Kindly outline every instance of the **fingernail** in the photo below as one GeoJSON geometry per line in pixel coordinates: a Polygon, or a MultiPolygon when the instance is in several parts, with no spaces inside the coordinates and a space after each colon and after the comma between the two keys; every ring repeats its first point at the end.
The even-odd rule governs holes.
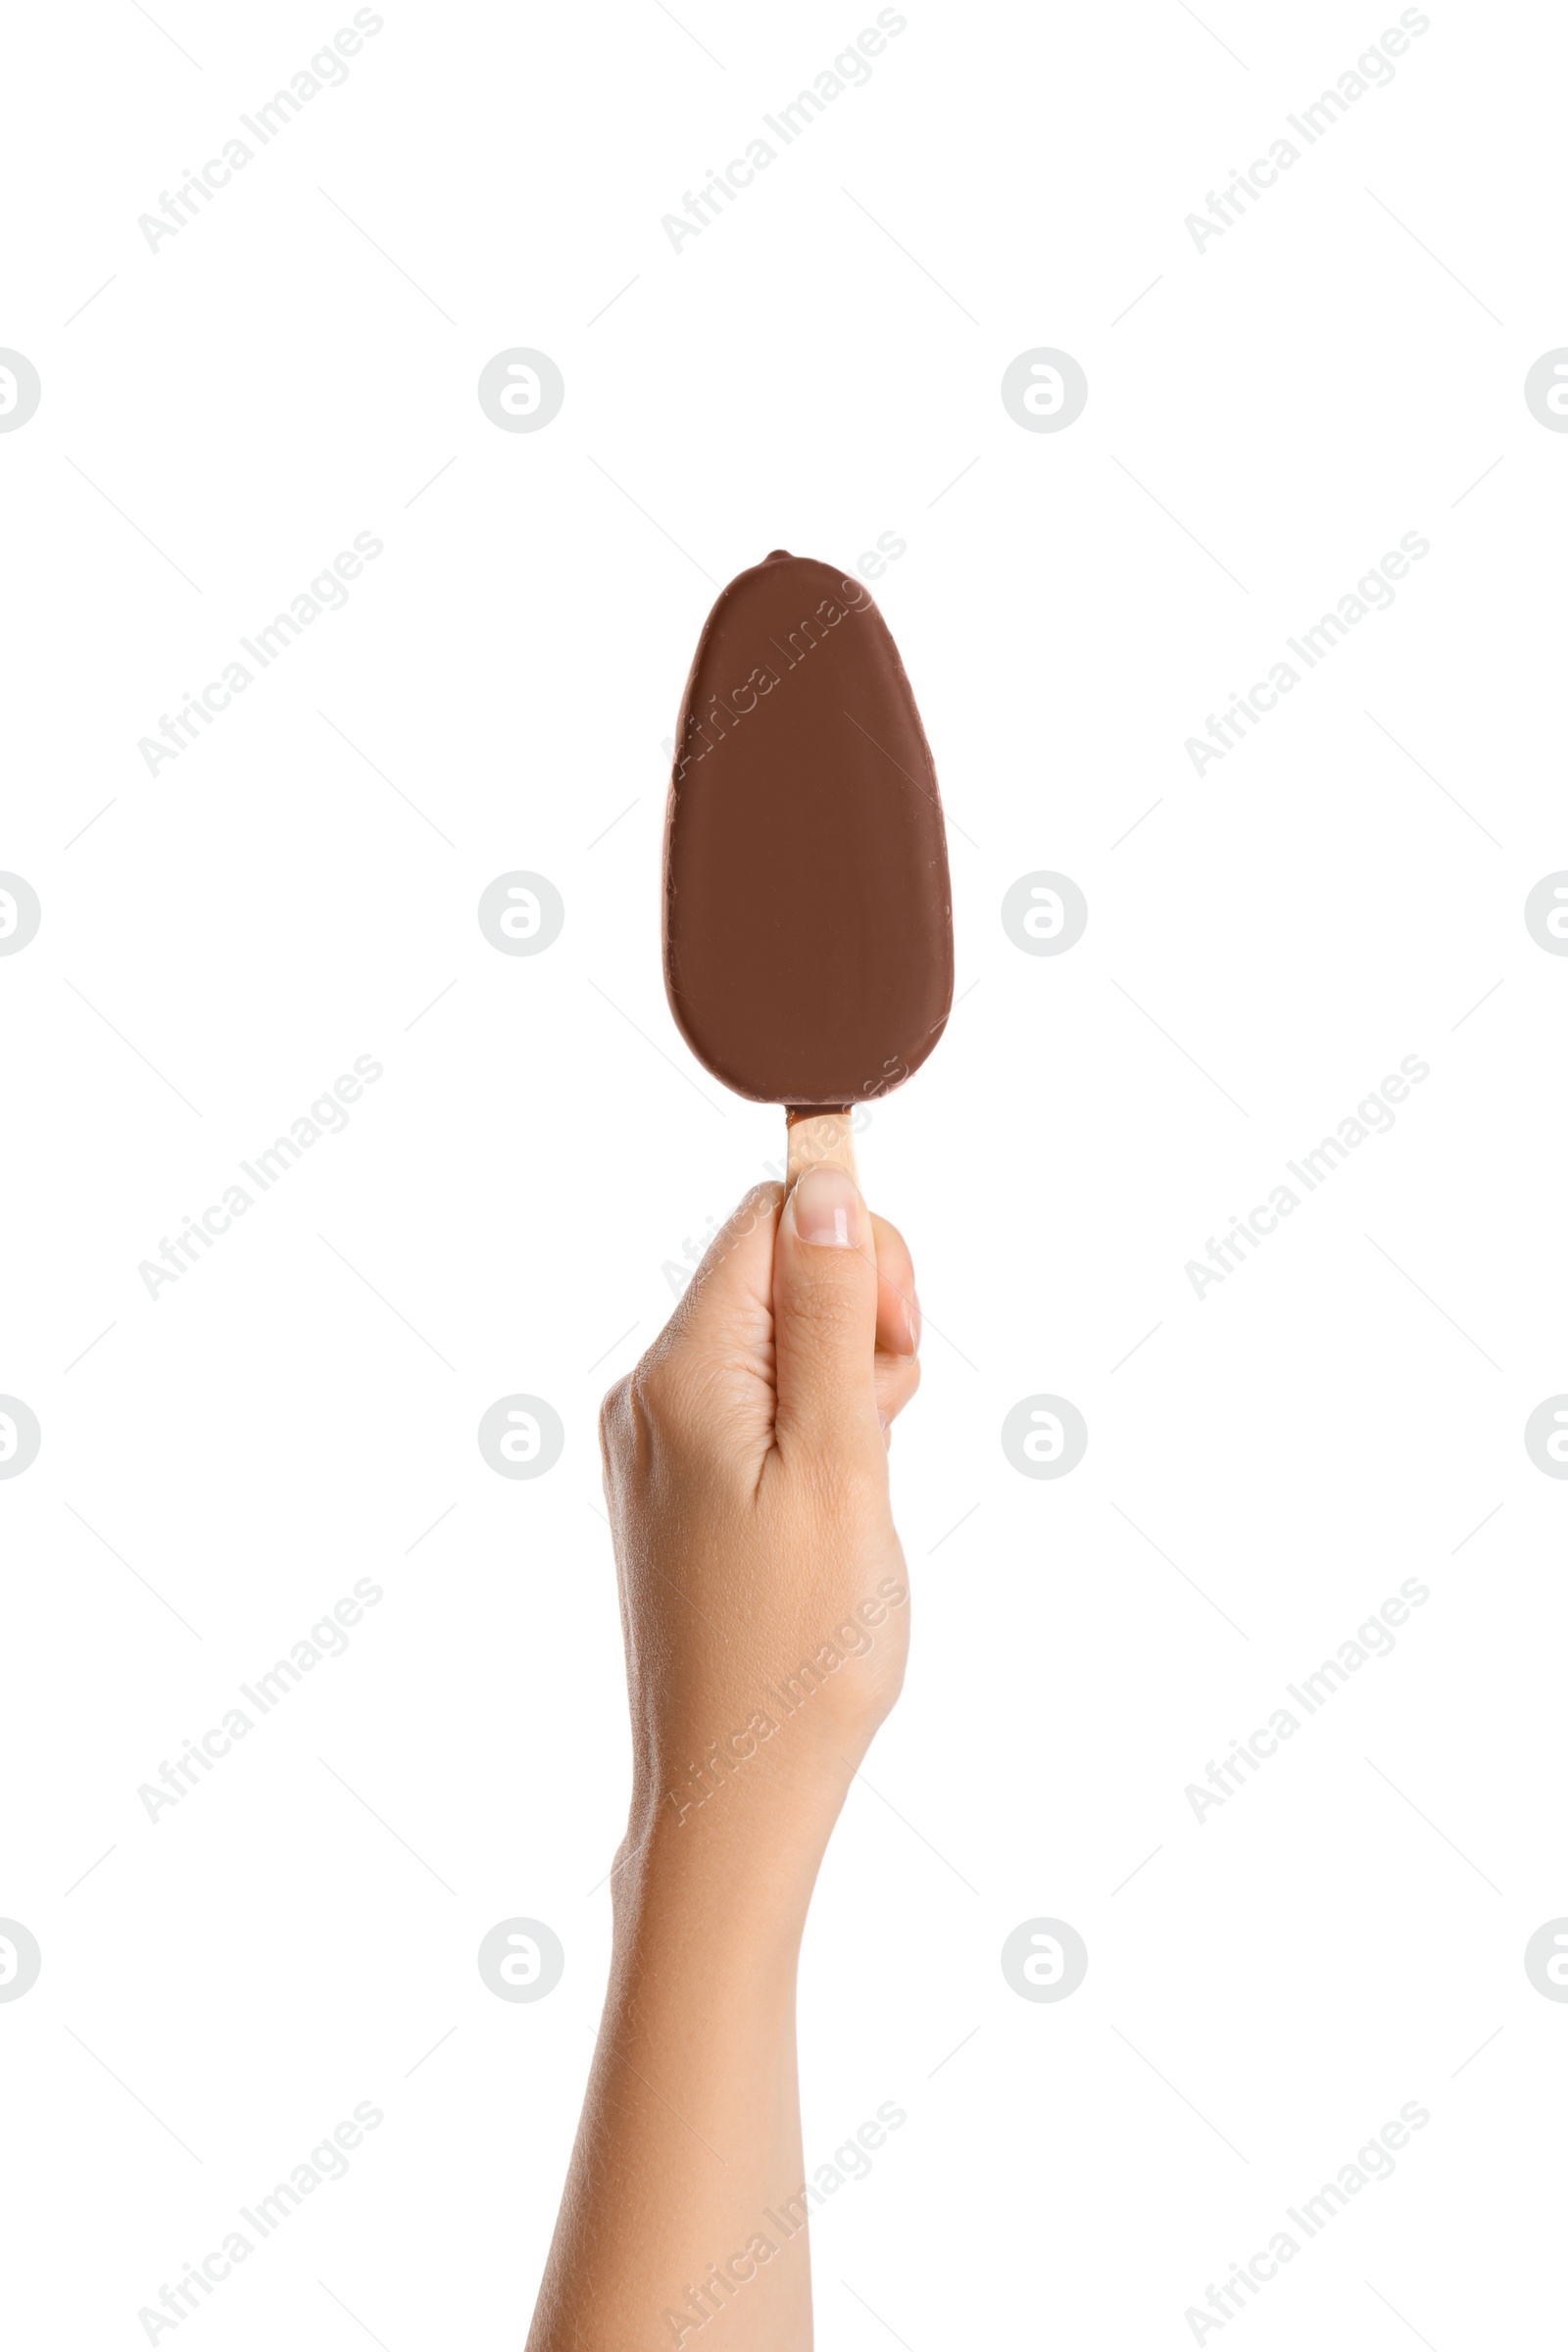
{"type": "Polygon", "coordinates": [[[793,1196],[797,1235],[803,1242],[819,1246],[857,1249],[859,1239],[860,1202],[857,1187],[845,1171],[824,1163],[807,1169],[797,1182],[793,1196]]]}
{"type": "Polygon", "coordinates": [[[909,1342],[909,1351],[912,1355],[918,1352],[923,1324],[922,1312],[917,1293],[911,1293],[906,1302],[905,1310],[909,1342]]]}

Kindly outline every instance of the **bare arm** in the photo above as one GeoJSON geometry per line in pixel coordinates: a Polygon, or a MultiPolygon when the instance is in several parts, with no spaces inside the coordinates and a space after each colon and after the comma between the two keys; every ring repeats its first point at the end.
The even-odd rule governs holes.
{"type": "Polygon", "coordinates": [[[917,1386],[918,1318],[907,1252],[894,1229],[870,1217],[847,1177],[813,1170],[783,1207],[777,1186],[754,1195],[724,1229],[662,1338],[606,1402],[603,1436],[625,1635],[634,1752],[634,1801],[614,1879],[614,1946],[603,2029],[527,2352],[636,2352],[669,2345],[805,2352],[811,2330],[794,2014],[797,1958],[811,1888],[851,1775],[900,1690],[906,1646],[907,1586],[888,1504],[885,1428],[917,1386]]]}

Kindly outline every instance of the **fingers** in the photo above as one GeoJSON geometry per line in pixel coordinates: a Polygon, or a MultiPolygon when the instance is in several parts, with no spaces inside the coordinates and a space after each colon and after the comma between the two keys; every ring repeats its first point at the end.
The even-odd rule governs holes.
{"type": "Polygon", "coordinates": [[[876,1342],[878,1348],[897,1356],[912,1356],[918,1352],[921,1319],[911,1256],[902,1234],[888,1221],[874,1214],[871,1218],[878,1276],[876,1342]]]}
{"type": "MultiPolygon", "coordinates": [[[[774,1222],[783,1197],[780,1186],[769,1184],[753,1188],[715,1236],[671,1320],[670,1329],[697,1337],[730,1340],[736,1315],[749,1322],[755,1309],[769,1307],[774,1222]]],[[[868,1215],[877,1273],[875,1348],[895,1357],[913,1357],[919,1350],[921,1316],[910,1251],[897,1226],[862,1207],[862,1217],[868,1215]]]]}
{"type": "Polygon", "coordinates": [[[775,1226],[783,1194],[778,1184],[764,1184],[748,1192],[713,1239],[666,1326],[667,1337],[693,1341],[723,1350],[731,1348],[742,1334],[752,1335],[760,1317],[764,1323],[769,1313],[775,1226]]]}
{"type": "Polygon", "coordinates": [[[719,1231],[665,1328],[637,1368],[644,1387],[656,1377],[667,1405],[683,1399],[683,1418],[699,1422],[709,1437],[747,1452],[766,1450],[779,1425],[816,1445],[845,1432],[886,1431],[917,1391],[920,1315],[909,1250],[895,1225],[869,1212],[850,1179],[832,1167],[812,1173],[806,1197],[782,1215],[783,1188],[765,1184],[751,1191],[719,1231]]]}
{"type": "Polygon", "coordinates": [[[879,1420],[889,1426],[915,1395],[920,1382],[920,1367],[917,1359],[910,1356],[893,1356],[879,1349],[874,1360],[874,1388],[879,1420]]]}
{"type": "Polygon", "coordinates": [[[607,1396],[600,1423],[608,1474],[620,1463],[653,1458],[657,1431],[664,1457],[724,1463],[737,1472],[764,1457],[773,1442],[774,1405],[771,1298],[774,1243],[782,1187],[754,1187],[718,1232],[664,1327],[636,1365],[607,1396]]]}
{"type": "Polygon", "coordinates": [[[910,1253],[902,1234],[891,1222],[873,1214],[871,1220],[877,1263],[878,1286],[874,1381],[879,1417],[891,1443],[891,1424],[915,1395],[921,1378],[917,1355],[921,1330],[921,1319],[910,1253]]]}
{"type": "Polygon", "coordinates": [[[776,1390],[776,1438],[782,1451],[796,1444],[826,1455],[881,1453],[874,1362],[880,1287],[871,1218],[853,1180],[840,1169],[824,1164],[806,1169],[785,1201],[775,1240],[772,1294],[776,1390]]]}

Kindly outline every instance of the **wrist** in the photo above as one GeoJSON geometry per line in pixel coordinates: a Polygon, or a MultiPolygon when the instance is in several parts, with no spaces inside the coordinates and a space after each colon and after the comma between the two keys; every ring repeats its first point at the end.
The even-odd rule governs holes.
{"type": "Polygon", "coordinates": [[[760,1932],[798,1945],[816,1876],[849,1781],[846,1768],[818,1775],[808,1786],[781,1786],[779,1775],[754,1767],[733,1778],[640,1774],[612,1880],[617,1939],[684,1910],[710,1934],[721,1923],[749,1936],[760,1932]]]}

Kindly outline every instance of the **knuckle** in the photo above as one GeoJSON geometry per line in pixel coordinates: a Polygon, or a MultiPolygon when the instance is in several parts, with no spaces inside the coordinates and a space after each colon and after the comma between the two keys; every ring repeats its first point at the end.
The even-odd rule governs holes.
{"type": "Polygon", "coordinates": [[[629,1377],[629,1404],[633,1420],[640,1429],[649,1430],[665,1425],[673,1415],[673,1384],[668,1365],[655,1357],[645,1356],[629,1377]]]}
{"type": "Polygon", "coordinates": [[[623,1401],[630,1375],[624,1375],[609,1388],[602,1398],[599,1411],[599,1424],[602,1432],[610,1432],[623,1407],[623,1401]]]}
{"type": "Polygon", "coordinates": [[[655,1430],[668,1418],[668,1372],[645,1357],[610,1389],[602,1402],[599,1422],[601,1445],[607,1463],[613,1469],[629,1469],[648,1458],[655,1430]]]}
{"type": "Polygon", "coordinates": [[[612,1385],[602,1399],[598,1417],[598,1431],[602,1462],[608,1477],[612,1474],[624,1456],[627,1419],[627,1394],[630,1380],[624,1378],[612,1385]]]}

